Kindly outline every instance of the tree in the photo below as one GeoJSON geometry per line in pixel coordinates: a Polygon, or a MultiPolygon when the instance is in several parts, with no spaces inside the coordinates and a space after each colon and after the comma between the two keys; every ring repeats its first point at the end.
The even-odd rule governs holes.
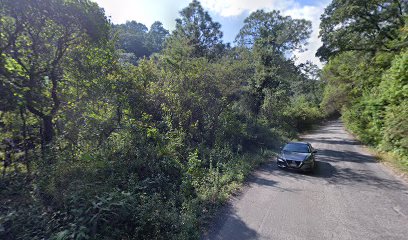
{"type": "MultiPolygon", "coordinates": [[[[269,155],[267,149],[276,147],[294,135],[293,127],[316,119],[317,106],[291,91],[292,82],[299,81],[304,76],[291,58],[290,38],[286,36],[282,47],[275,48],[272,41],[260,41],[250,48],[239,46],[231,48],[222,44],[219,24],[213,22],[196,0],[182,11],[177,30],[169,38],[161,23],[155,22],[149,30],[142,24],[135,22],[114,26],[117,33],[110,33],[111,26],[97,5],[87,0],[2,0],[0,6],[0,160],[5,168],[0,167],[0,192],[1,196],[0,227],[0,239],[199,239],[201,222],[228,198],[254,166],[269,155]],[[251,94],[260,98],[257,116],[246,108],[254,98],[247,98],[251,94]],[[142,57],[130,65],[122,56],[142,57]],[[167,45],[161,52],[148,59],[152,51],[160,51],[164,38],[167,45]],[[286,110],[291,106],[296,106],[292,112],[286,110]],[[39,148],[42,137],[44,148],[39,148]]],[[[278,44],[280,36],[272,34],[273,28],[270,34],[278,44]]]]}
{"type": "Polygon", "coordinates": [[[310,61],[306,61],[308,62],[299,64],[298,68],[301,73],[300,76],[300,81],[295,84],[292,88],[295,89],[298,94],[302,94],[306,96],[309,100],[316,104],[320,103],[322,99],[321,99],[323,87],[324,82],[321,79],[322,70],[316,65],[310,61]]]}
{"type": "Polygon", "coordinates": [[[163,48],[164,42],[169,32],[163,26],[161,22],[157,21],[152,24],[149,30],[144,24],[133,21],[129,21],[124,24],[114,25],[114,29],[117,35],[118,39],[116,43],[116,47],[124,51],[121,57],[123,59],[131,59],[126,61],[134,63],[140,59],[144,57],[148,57],[152,54],[158,52],[163,48]],[[132,61],[134,57],[136,61],[132,61]]]}
{"type": "Polygon", "coordinates": [[[319,48],[316,55],[323,60],[328,60],[329,57],[343,51],[350,51],[350,50],[371,52],[382,51],[397,51],[408,44],[407,38],[400,38],[399,31],[404,25],[406,20],[404,16],[406,16],[408,9],[407,2],[402,0],[333,0],[325,10],[324,14],[321,16],[320,33],[320,37],[322,38],[323,46],[319,48]]]}
{"type": "Polygon", "coordinates": [[[262,10],[258,10],[244,20],[244,24],[236,38],[238,45],[252,49],[256,63],[255,69],[256,71],[254,76],[249,83],[250,89],[248,93],[249,101],[253,113],[257,115],[259,114],[265,98],[265,90],[270,89],[278,90],[283,95],[278,97],[276,92],[274,97],[270,96],[269,99],[275,101],[286,102],[285,97],[288,97],[289,85],[290,80],[296,78],[298,73],[293,61],[289,56],[293,56],[293,51],[302,49],[311,31],[311,25],[310,21],[293,19],[288,16],[282,16],[279,11],[266,12],[262,10]]]}
{"type": "Polygon", "coordinates": [[[118,40],[116,44],[117,48],[124,50],[127,53],[133,53],[137,59],[141,58],[144,56],[150,56],[149,51],[146,45],[146,37],[148,29],[144,24],[133,21],[129,21],[124,24],[114,25],[114,28],[118,36],[118,40]]]}
{"type": "Polygon", "coordinates": [[[311,30],[311,22],[303,19],[293,19],[288,16],[282,16],[279,11],[266,12],[262,10],[257,10],[244,20],[244,24],[236,38],[236,41],[241,45],[252,47],[256,44],[271,47],[274,52],[285,53],[288,51],[301,50],[309,37],[311,30]]]}
{"type": "Polygon", "coordinates": [[[54,132],[54,126],[53,119],[59,111],[61,104],[62,81],[64,83],[64,64],[70,53],[79,45],[86,43],[102,44],[107,41],[109,34],[109,24],[102,9],[92,2],[87,0],[72,1],[56,0],[3,0],[1,6],[1,18],[0,65],[0,78],[3,86],[11,90],[15,99],[23,105],[33,114],[42,120],[42,141],[45,146],[53,140],[54,132]]]}
{"type": "Polygon", "coordinates": [[[408,44],[408,27],[407,14],[408,8],[407,1],[399,0],[371,0],[367,1],[351,0],[335,0],[327,7],[321,18],[320,33],[323,43],[316,55],[329,63],[324,67],[322,77],[327,81],[321,105],[325,108],[327,113],[340,113],[348,129],[358,136],[362,142],[376,146],[383,150],[396,152],[399,156],[401,164],[406,164],[407,150],[406,126],[407,105],[405,104],[407,96],[407,56],[406,51],[408,44]]]}
{"type": "Polygon", "coordinates": [[[192,53],[193,57],[201,57],[205,56],[213,58],[224,48],[224,44],[222,42],[222,37],[221,26],[218,22],[214,22],[208,13],[203,9],[201,5],[197,0],[193,0],[189,5],[180,12],[181,18],[176,19],[176,29],[172,34],[172,38],[181,39],[185,38],[189,45],[193,47],[193,51],[192,53]]]}
{"type": "Polygon", "coordinates": [[[150,53],[160,52],[164,46],[164,44],[165,40],[169,33],[169,31],[164,28],[161,22],[157,21],[151,25],[151,26],[148,33],[147,34],[147,40],[146,44],[148,48],[150,53]]]}

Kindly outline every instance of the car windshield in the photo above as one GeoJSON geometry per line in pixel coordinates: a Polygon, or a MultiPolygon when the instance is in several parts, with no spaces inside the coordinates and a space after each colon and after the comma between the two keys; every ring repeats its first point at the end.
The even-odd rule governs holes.
{"type": "Polygon", "coordinates": [[[283,149],[283,151],[295,152],[308,153],[309,153],[309,150],[308,145],[304,144],[296,143],[288,143],[283,149]]]}

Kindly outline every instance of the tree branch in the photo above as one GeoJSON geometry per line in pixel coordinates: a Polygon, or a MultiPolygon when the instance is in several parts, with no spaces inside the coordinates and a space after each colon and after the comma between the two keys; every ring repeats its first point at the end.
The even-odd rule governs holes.
{"type": "Polygon", "coordinates": [[[42,118],[46,115],[44,114],[40,111],[35,108],[31,105],[32,103],[31,99],[26,97],[27,104],[27,108],[30,112],[39,117],[42,118]]]}

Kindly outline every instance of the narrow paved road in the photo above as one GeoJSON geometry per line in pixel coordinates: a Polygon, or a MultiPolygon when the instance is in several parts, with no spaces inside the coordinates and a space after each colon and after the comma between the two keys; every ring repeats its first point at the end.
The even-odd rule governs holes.
{"type": "Polygon", "coordinates": [[[277,169],[275,160],[258,170],[240,195],[231,201],[231,205],[225,208],[203,239],[224,239],[228,240],[251,239],[342,239],[375,240],[408,239],[408,185],[393,175],[391,171],[381,164],[376,162],[353,137],[346,132],[341,122],[333,121],[314,132],[304,136],[304,140],[310,142],[318,151],[317,157],[318,165],[316,173],[311,175],[277,169]]]}

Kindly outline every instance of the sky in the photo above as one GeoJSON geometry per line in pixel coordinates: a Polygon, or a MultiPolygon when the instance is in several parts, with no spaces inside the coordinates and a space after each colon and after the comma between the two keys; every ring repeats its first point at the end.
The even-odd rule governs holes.
{"type": "MultiPolygon", "coordinates": [[[[323,12],[325,7],[330,3],[330,0],[200,0],[201,4],[205,10],[209,12],[214,21],[218,22],[222,25],[221,29],[224,34],[223,41],[232,43],[243,25],[243,21],[252,12],[261,9],[266,11],[277,10],[281,11],[282,15],[289,16],[296,19],[301,18],[312,21],[312,33],[307,46],[307,51],[294,53],[297,58],[296,63],[301,63],[310,60],[322,68],[322,63],[315,56],[316,50],[321,46],[321,42],[318,37],[320,20],[320,16],[323,12]]],[[[187,6],[192,0],[93,0],[101,7],[105,9],[105,13],[113,23],[118,24],[133,20],[142,23],[148,27],[154,22],[158,21],[162,22],[164,27],[171,31],[175,29],[175,19],[179,17],[179,11],[187,6]]]]}

